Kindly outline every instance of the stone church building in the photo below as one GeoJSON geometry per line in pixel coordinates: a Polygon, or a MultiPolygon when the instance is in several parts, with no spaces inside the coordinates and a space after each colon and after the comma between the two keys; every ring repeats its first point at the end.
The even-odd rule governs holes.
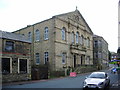
{"type": "Polygon", "coordinates": [[[60,71],[65,69],[63,68],[67,68],[69,67],[74,68],[83,65],[93,65],[93,33],[89,26],[79,11],[76,9],[75,11],[69,12],[64,14],[56,15],[49,19],[36,23],[32,25],[28,25],[28,26],[19,30],[13,32],[16,33],[21,34],[27,37],[29,41],[31,41],[32,42],[31,51],[32,66],[47,65],[49,65],[49,70],[56,71],[60,71]]]}

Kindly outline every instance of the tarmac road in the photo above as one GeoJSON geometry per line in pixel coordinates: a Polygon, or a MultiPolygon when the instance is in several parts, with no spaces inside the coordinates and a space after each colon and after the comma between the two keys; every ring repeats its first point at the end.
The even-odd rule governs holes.
{"type": "MultiPolygon", "coordinates": [[[[47,89],[54,88],[58,88],[65,89],[69,88],[69,89],[71,88],[78,89],[82,88],[84,79],[86,78],[84,77],[86,77],[91,73],[83,73],[85,74],[80,74],[76,76],[78,77],[68,77],[70,76],[66,77],[53,79],[47,80],[30,81],[28,82],[22,82],[7,84],[3,84],[3,90],[9,89],[12,88],[10,89],[16,88],[16,89],[20,88],[24,89],[24,88],[28,89],[26,88],[30,89],[31,87],[31,89],[38,88],[36,89],[43,88],[49,88],[47,89]]],[[[119,87],[119,85],[120,75],[116,73],[116,74],[111,73],[111,70],[110,69],[106,70],[101,70],[107,72],[110,77],[111,82],[110,83],[110,88],[113,88],[118,89],[119,87]]]]}

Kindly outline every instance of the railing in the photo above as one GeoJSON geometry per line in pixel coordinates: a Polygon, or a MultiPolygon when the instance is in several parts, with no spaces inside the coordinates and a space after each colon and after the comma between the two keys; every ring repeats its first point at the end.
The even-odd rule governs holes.
{"type": "Polygon", "coordinates": [[[97,70],[96,66],[90,65],[78,65],[76,66],[78,67],[74,68],[74,72],[79,73],[77,74],[82,73],[88,72],[95,71],[97,70]]]}

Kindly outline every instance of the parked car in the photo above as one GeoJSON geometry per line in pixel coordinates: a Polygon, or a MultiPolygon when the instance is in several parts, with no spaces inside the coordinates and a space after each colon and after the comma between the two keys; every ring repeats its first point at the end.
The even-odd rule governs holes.
{"type": "Polygon", "coordinates": [[[108,87],[110,83],[110,79],[107,73],[103,72],[95,72],[91,73],[88,77],[87,76],[83,83],[83,89],[91,88],[104,89],[107,85],[108,87]]]}

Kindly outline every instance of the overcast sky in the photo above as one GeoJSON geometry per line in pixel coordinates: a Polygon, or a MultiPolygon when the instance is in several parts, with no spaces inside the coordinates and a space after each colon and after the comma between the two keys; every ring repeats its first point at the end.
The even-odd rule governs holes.
{"type": "Polygon", "coordinates": [[[77,8],[80,12],[86,21],[93,32],[95,34],[101,36],[108,42],[109,46],[109,50],[112,51],[116,52],[118,47],[118,1],[120,0],[0,0],[0,30],[11,32],[22,28],[28,26],[26,25],[31,25],[42,21],[50,18],[55,15],[58,15],[64,13],[70,12],[75,10],[77,5],[77,8]]]}

